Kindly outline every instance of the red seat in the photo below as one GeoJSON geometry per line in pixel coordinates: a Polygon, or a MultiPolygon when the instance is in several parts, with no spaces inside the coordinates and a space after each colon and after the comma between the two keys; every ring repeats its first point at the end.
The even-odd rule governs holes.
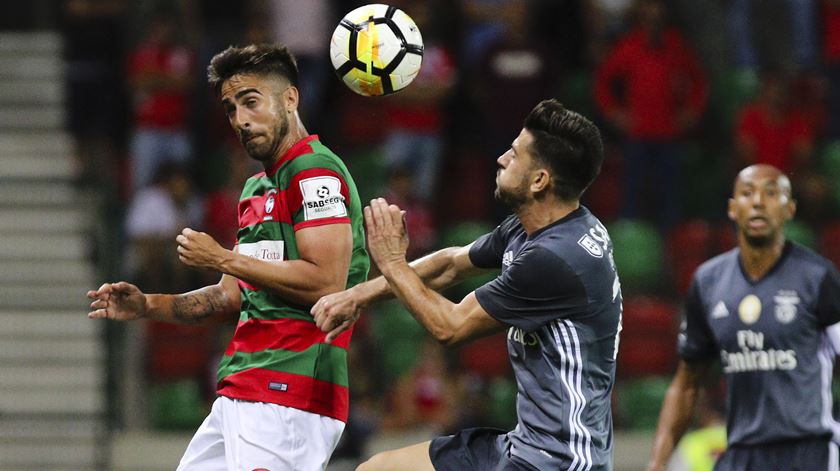
{"type": "Polygon", "coordinates": [[[821,254],[833,262],[836,267],[840,268],[840,221],[834,221],[824,226],[819,235],[819,243],[818,247],[821,254]]]}
{"type": "Polygon", "coordinates": [[[618,218],[621,204],[621,163],[618,155],[608,155],[602,166],[601,172],[598,177],[584,194],[584,204],[603,221],[609,221],[618,218]]]}
{"type": "Polygon", "coordinates": [[[713,233],[712,226],[705,220],[696,219],[683,222],[674,227],[668,234],[667,242],[667,249],[669,257],[672,261],[685,257],[694,258],[705,258],[709,256],[712,244],[713,233]]]}
{"type": "Polygon", "coordinates": [[[211,360],[212,333],[209,327],[185,326],[159,322],[148,322],[147,327],[147,336],[146,341],[148,366],[151,379],[155,381],[202,377],[206,376],[211,360]]]}
{"type": "Polygon", "coordinates": [[[461,348],[459,354],[461,366],[465,369],[485,379],[491,379],[503,376],[509,376],[511,369],[507,351],[507,341],[505,333],[479,339],[461,348]]]}
{"type": "Polygon", "coordinates": [[[623,378],[656,375],[667,375],[673,373],[676,363],[676,338],[678,331],[678,310],[674,304],[665,300],[651,297],[640,296],[624,299],[623,327],[619,349],[617,374],[623,378]]]}
{"type": "Polygon", "coordinates": [[[715,245],[713,248],[713,256],[728,251],[737,245],[737,234],[736,230],[731,222],[725,222],[717,225],[715,229],[715,245]]]}

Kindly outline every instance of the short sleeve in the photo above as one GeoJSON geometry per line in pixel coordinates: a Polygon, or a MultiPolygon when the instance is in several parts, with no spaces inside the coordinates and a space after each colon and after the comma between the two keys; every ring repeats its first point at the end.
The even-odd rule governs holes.
{"type": "Polygon", "coordinates": [[[679,335],[677,348],[680,357],[687,361],[697,361],[711,359],[715,354],[715,340],[707,322],[705,313],[699,290],[697,279],[695,278],[692,283],[685,301],[684,317],[679,335]]]}
{"type": "Polygon", "coordinates": [[[497,268],[501,267],[503,257],[512,223],[515,216],[510,216],[505,220],[491,232],[480,237],[474,242],[469,251],[470,262],[476,267],[481,268],[497,268]]]}
{"type": "Polygon", "coordinates": [[[557,318],[568,318],[587,311],[587,297],[585,288],[571,267],[560,257],[540,246],[522,252],[499,277],[477,289],[475,293],[479,303],[485,311],[500,322],[514,326],[530,332],[557,318]]]}
{"type": "Polygon", "coordinates": [[[840,322],[840,274],[836,268],[832,266],[830,266],[820,286],[817,302],[817,318],[822,326],[832,325],[840,322]]]}
{"type": "Polygon", "coordinates": [[[324,167],[311,167],[299,171],[291,177],[286,197],[289,207],[289,211],[296,231],[303,228],[330,224],[345,223],[350,223],[348,207],[350,194],[349,189],[344,177],[338,172],[332,169],[324,167]]]}

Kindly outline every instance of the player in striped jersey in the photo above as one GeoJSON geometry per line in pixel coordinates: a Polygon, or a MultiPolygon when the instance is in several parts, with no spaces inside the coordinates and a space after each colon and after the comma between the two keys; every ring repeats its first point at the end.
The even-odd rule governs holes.
{"type": "Polygon", "coordinates": [[[299,98],[296,61],[284,46],[265,45],[230,48],[214,56],[208,70],[209,81],[220,98],[231,125],[250,156],[263,164],[265,171],[251,177],[244,186],[239,205],[237,244],[233,251],[223,248],[207,234],[186,228],[177,238],[179,258],[188,266],[219,271],[223,276],[218,284],[180,295],[146,294],[127,282],[109,283],[87,294],[93,300],[89,317],[122,320],[144,318],[190,324],[221,322],[238,325],[218,370],[218,398],[188,447],[177,470],[324,470],[343,430],[348,414],[347,349],[351,334],[349,330],[327,345],[308,310],[322,296],[354,286],[366,279],[369,266],[363,234],[361,206],[355,185],[343,162],[306,130],[298,115],[299,98]]]}
{"type": "Polygon", "coordinates": [[[435,338],[449,346],[507,329],[507,348],[517,383],[517,426],[510,432],[484,428],[470,429],[413,446],[376,455],[358,469],[366,471],[377,470],[541,470],[612,471],[612,427],[610,395],[613,386],[621,313],[621,294],[609,235],[598,219],[579,203],[579,197],[598,174],[604,156],[599,131],[593,123],[551,99],[539,103],[525,120],[524,127],[507,152],[498,158],[496,196],[514,211],[500,226],[468,246],[440,250],[409,265],[404,258],[408,243],[400,209],[380,199],[372,202],[365,212],[370,252],[384,276],[318,301],[313,310],[318,325],[335,335],[354,319],[359,307],[394,294],[435,338]],[[454,304],[434,291],[487,268],[501,268],[501,275],[454,304]]]}

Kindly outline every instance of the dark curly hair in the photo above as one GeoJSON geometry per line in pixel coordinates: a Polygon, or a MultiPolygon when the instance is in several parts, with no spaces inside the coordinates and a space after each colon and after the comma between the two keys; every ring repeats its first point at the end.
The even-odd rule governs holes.
{"type": "Polygon", "coordinates": [[[567,109],[555,98],[540,102],[529,114],[524,121],[524,127],[533,135],[534,139],[529,150],[534,156],[537,162],[548,166],[552,175],[554,194],[563,201],[577,200],[599,174],[604,157],[603,143],[598,127],[583,116],[567,109]]]}
{"type": "Polygon", "coordinates": [[[277,75],[287,80],[293,86],[298,87],[298,70],[296,60],[287,47],[281,44],[260,44],[241,47],[231,46],[216,55],[212,58],[208,67],[208,82],[216,94],[220,95],[222,84],[233,76],[239,74],[252,74],[277,75]]]}

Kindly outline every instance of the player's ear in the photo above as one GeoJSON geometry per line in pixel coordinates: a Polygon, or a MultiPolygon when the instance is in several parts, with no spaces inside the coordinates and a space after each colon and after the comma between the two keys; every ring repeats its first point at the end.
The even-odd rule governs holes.
{"type": "Polygon", "coordinates": [[[797,208],[797,204],[796,199],[790,198],[788,202],[785,206],[786,209],[785,214],[786,221],[791,220],[795,217],[796,212],[797,208]]]}
{"type": "Polygon", "coordinates": [[[735,221],[736,214],[735,207],[735,202],[734,198],[729,198],[728,201],[727,215],[730,220],[735,221]]]}
{"type": "Polygon", "coordinates": [[[532,178],[530,188],[532,192],[536,194],[544,191],[550,187],[551,183],[551,176],[547,169],[539,168],[532,174],[532,178]]]}
{"type": "Polygon", "coordinates": [[[283,104],[287,112],[293,112],[298,109],[299,101],[299,90],[294,86],[290,85],[284,90],[282,94],[283,98],[283,104]]]}

